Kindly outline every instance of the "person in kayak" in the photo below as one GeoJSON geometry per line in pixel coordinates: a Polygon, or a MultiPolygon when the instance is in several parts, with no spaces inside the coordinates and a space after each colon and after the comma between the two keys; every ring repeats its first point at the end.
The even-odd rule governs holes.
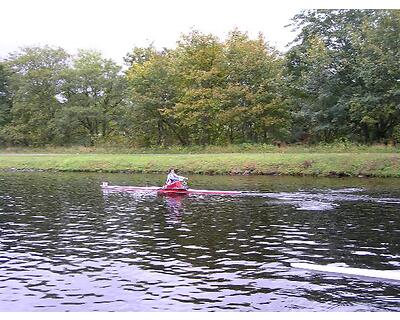
{"type": "Polygon", "coordinates": [[[187,186],[182,183],[183,182],[188,180],[189,179],[183,176],[180,176],[176,173],[177,169],[171,168],[168,173],[167,179],[165,184],[164,187],[166,189],[187,189],[187,186]]]}

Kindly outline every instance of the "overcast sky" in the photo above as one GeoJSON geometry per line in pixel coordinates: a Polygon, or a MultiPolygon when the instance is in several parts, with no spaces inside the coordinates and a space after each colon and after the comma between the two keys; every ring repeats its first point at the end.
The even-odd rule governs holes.
{"type": "Polygon", "coordinates": [[[285,50],[285,45],[293,39],[294,35],[286,25],[290,22],[290,18],[302,9],[311,8],[393,8],[399,0],[359,0],[324,0],[219,0],[105,0],[0,0],[0,17],[0,58],[5,58],[7,54],[21,47],[35,45],[44,45],[59,46],[74,54],[78,48],[99,50],[106,56],[122,64],[122,59],[134,46],[145,46],[153,42],[158,49],[164,47],[173,48],[181,33],[188,33],[192,28],[218,36],[223,40],[229,31],[236,27],[254,37],[261,31],[269,43],[280,50],[285,50]]]}

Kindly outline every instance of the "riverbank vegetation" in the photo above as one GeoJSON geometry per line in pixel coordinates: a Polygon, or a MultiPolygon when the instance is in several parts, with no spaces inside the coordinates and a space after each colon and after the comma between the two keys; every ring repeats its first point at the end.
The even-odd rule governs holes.
{"type": "Polygon", "coordinates": [[[4,154],[0,155],[0,170],[11,171],[61,171],[70,172],[74,171],[85,172],[166,173],[170,167],[176,167],[186,174],[219,174],[242,175],[294,175],[333,176],[337,177],[348,176],[379,177],[400,177],[400,155],[393,153],[361,153],[357,154],[347,153],[242,153],[220,154],[211,154],[74,154],[29,154],[4,154]]]}
{"type": "Polygon", "coordinates": [[[241,144],[194,146],[160,146],[144,147],[140,148],[136,147],[128,147],[109,145],[85,146],[74,146],[70,147],[66,146],[22,147],[6,147],[0,148],[0,154],[74,154],[210,154],[217,153],[221,154],[242,153],[275,153],[279,154],[288,153],[349,153],[357,154],[362,153],[400,153],[400,145],[395,146],[391,145],[379,144],[369,145],[344,142],[337,142],[335,143],[322,143],[309,145],[301,144],[280,145],[266,144],[253,144],[245,143],[241,144]]]}
{"type": "Polygon", "coordinates": [[[286,53],[279,52],[271,46],[262,34],[253,40],[246,32],[232,30],[224,41],[213,35],[193,31],[180,37],[175,48],[159,50],[153,46],[134,48],[125,58],[125,68],[95,51],[82,50],[74,56],[62,49],[47,46],[23,48],[0,61],[0,145],[4,147],[102,147],[130,150],[199,150],[225,152],[223,148],[231,148],[233,152],[262,152],[273,149],[270,145],[280,146],[278,153],[288,144],[299,144],[325,146],[330,143],[395,144],[400,140],[400,54],[400,10],[307,10],[293,17],[292,28],[298,29],[298,36],[286,53]]]}

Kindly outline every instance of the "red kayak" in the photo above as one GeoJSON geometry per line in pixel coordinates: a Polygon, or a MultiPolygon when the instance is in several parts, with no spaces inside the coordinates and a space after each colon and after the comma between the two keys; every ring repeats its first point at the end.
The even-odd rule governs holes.
{"type": "Polygon", "coordinates": [[[108,192],[127,192],[150,193],[155,193],[163,195],[191,194],[210,195],[238,195],[244,193],[240,191],[230,191],[208,190],[203,190],[187,188],[175,188],[153,187],[147,187],[125,186],[116,186],[110,185],[106,182],[103,182],[101,186],[103,191],[108,192]]]}

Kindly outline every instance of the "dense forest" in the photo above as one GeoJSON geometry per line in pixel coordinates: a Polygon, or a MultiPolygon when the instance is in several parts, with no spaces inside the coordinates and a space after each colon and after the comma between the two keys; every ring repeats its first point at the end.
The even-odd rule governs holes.
{"type": "Polygon", "coordinates": [[[121,66],[96,51],[81,50],[73,56],[61,48],[43,47],[28,47],[12,53],[0,60],[0,146],[23,146],[118,145],[130,147],[213,145],[248,143],[311,143],[343,141],[366,143],[400,143],[400,10],[306,10],[293,17],[291,25],[298,35],[287,51],[282,53],[273,48],[261,33],[254,40],[245,32],[235,29],[223,41],[211,34],[203,34],[197,31],[182,35],[173,49],[158,49],[153,46],[135,48],[124,58],[126,65],[121,66]]]}

